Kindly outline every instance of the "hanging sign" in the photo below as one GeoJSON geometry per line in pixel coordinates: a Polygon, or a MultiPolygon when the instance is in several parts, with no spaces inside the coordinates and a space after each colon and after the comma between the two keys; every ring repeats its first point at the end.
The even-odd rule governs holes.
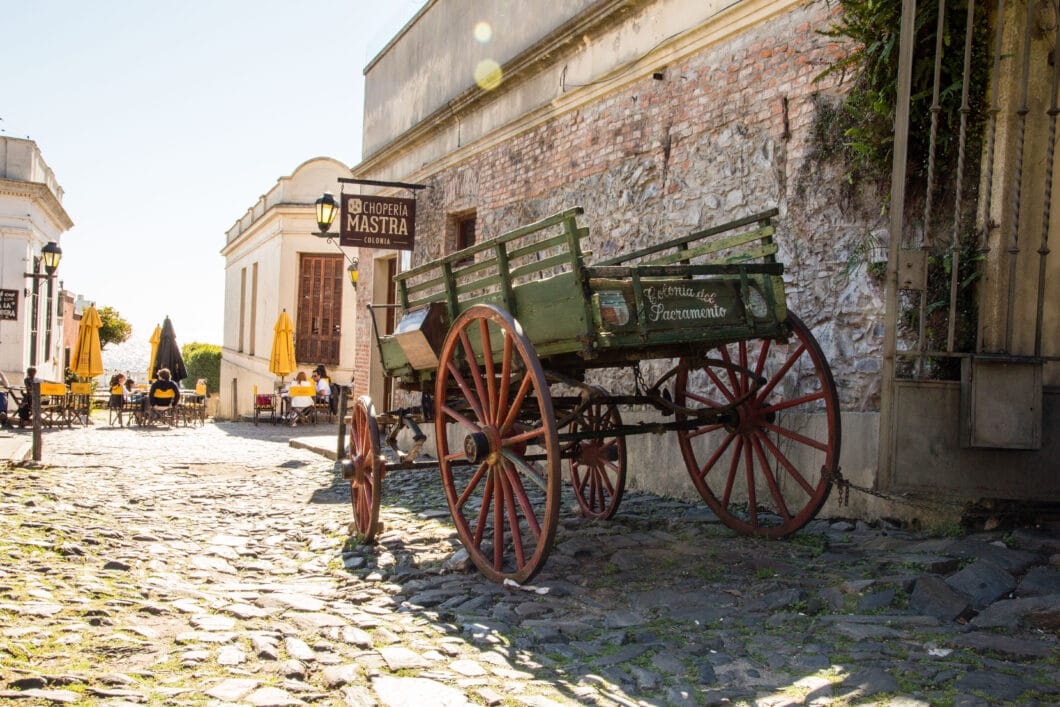
{"type": "Polygon", "coordinates": [[[0,320],[17,320],[18,300],[19,291],[14,289],[0,289],[0,320]]]}
{"type": "Polygon", "coordinates": [[[354,247],[367,247],[398,250],[412,250],[414,242],[415,212],[415,199],[342,194],[340,245],[354,247]]]}

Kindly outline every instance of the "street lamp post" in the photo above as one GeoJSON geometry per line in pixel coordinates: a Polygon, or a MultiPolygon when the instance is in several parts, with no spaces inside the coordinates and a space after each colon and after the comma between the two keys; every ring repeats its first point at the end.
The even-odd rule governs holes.
{"type": "MultiPolygon", "coordinates": [[[[322,196],[316,200],[315,207],[318,226],[319,231],[313,235],[326,239],[330,243],[336,243],[328,232],[334,220],[339,207],[333,195],[329,192],[325,192],[322,196]]],[[[342,386],[340,393],[337,438],[337,456],[341,459],[345,453],[345,419],[349,386],[342,386]]],[[[358,284],[359,276],[359,258],[347,256],[341,245],[337,244],[341,252],[348,262],[347,273],[352,286],[356,289],[358,284]]]]}
{"type": "MultiPolygon", "coordinates": [[[[47,297],[50,315],[53,295],[54,276],[62,256],[62,250],[56,242],[49,242],[42,248],[40,258],[34,258],[34,273],[24,273],[25,277],[33,278],[33,287],[34,305],[32,315],[34,320],[31,325],[34,333],[31,337],[31,365],[36,366],[36,353],[38,341],[35,334],[38,323],[36,321],[39,315],[37,305],[40,288],[39,283],[42,278],[47,281],[47,297]],[[44,273],[38,272],[41,264],[44,268],[44,273]]],[[[42,439],[40,400],[40,378],[34,378],[31,382],[27,394],[31,395],[33,425],[32,430],[32,457],[34,461],[41,461],[42,439]]],[[[48,317],[49,327],[52,320],[48,317]]]]}

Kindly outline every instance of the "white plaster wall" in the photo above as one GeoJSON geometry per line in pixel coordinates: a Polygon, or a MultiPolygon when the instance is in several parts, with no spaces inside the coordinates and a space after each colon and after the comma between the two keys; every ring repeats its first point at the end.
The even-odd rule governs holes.
{"type": "MultiPolygon", "coordinates": [[[[339,193],[337,178],[350,176],[349,168],[332,158],[314,158],[297,167],[291,175],[283,177],[239,218],[226,234],[226,244],[222,251],[226,261],[225,274],[224,328],[221,370],[219,416],[233,417],[251,414],[254,385],[261,392],[272,392],[277,379],[268,369],[275,323],[284,308],[296,322],[299,259],[301,253],[338,253],[337,247],[311,234],[317,230],[314,203],[324,190],[339,193]],[[243,351],[239,351],[241,272],[246,268],[243,351]],[[256,306],[251,306],[254,264],[258,267],[256,306]],[[252,347],[250,318],[253,312],[254,320],[252,347]]],[[[351,286],[343,289],[343,309],[341,359],[334,376],[340,383],[349,378],[349,370],[343,375],[343,366],[352,367],[355,303],[351,286]]]]}
{"type": "MultiPolygon", "coordinates": [[[[12,384],[20,384],[30,360],[29,344],[31,303],[26,291],[32,291],[33,280],[24,276],[32,270],[33,257],[51,240],[61,245],[61,237],[73,224],[61,203],[63,191],[34,141],[0,136],[0,288],[17,290],[19,294],[18,320],[14,321],[0,321],[0,366],[12,384]]],[[[53,283],[53,321],[50,350],[45,351],[47,311],[47,282],[41,278],[38,333],[37,367],[41,378],[62,380],[62,360],[63,322],[59,306],[61,266],[60,271],[53,283]]]]}

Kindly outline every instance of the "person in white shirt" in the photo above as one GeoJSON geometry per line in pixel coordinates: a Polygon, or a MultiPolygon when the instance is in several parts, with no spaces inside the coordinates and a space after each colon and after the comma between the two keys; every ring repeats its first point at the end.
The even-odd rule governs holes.
{"type": "Polygon", "coordinates": [[[316,396],[317,402],[325,403],[329,402],[331,393],[330,382],[326,374],[326,370],[322,365],[318,365],[314,370],[312,375],[317,394],[316,396]]]}

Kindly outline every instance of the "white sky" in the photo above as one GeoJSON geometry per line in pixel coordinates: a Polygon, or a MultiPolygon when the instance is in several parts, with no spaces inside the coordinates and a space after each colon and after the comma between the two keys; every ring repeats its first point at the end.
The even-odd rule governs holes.
{"type": "Polygon", "coordinates": [[[423,5],[425,0],[191,0],[163,3],[124,0],[0,0],[0,135],[34,139],[66,194],[62,203],[76,226],[61,237],[63,256],[58,275],[65,288],[103,306],[112,306],[133,325],[133,340],[146,339],[167,314],[171,317],[180,343],[222,343],[223,259],[219,254],[227,231],[261,195],[308,158],[329,155],[353,167],[361,159],[364,66],[423,5]]]}

